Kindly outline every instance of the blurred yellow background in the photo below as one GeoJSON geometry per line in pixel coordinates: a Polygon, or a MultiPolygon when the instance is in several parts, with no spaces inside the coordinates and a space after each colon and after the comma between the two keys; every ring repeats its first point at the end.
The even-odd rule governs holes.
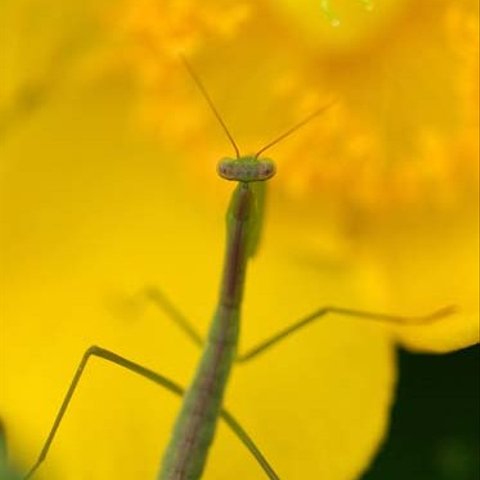
{"type": "MultiPolygon", "coordinates": [[[[217,124],[175,55],[179,48],[189,56],[245,153],[255,150],[332,97],[340,98],[337,106],[270,153],[278,162],[278,176],[272,180],[262,249],[249,270],[241,345],[243,349],[324,304],[403,314],[424,314],[451,303],[459,306],[459,313],[432,326],[392,327],[331,316],[252,363],[235,369],[225,402],[250,433],[283,478],[356,479],[369,464],[385,434],[396,381],[395,345],[401,344],[415,350],[445,352],[478,343],[478,6],[475,1],[378,1],[371,12],[354,0],[331,2],[341,24],[334,29],[317,1],[203,2],[8,0],[1,3],[0,178],[1,277],[0,414],[7,427],[13,458],[25,468],[34,462],[83,351],[93,343],[109,348],[187,385],[199,353],[168,319],[150,306],[126,312],[124,303],[145,285],[158,285],[204,333],[215,304],[223,252],[225,211],[232,186],[215,177],[216,160],[232,152],[217,124]]],[[[170,394],[117,368],[93,360],[38,479],[153,479],[180,402],[170,394]]],[[[235,437],[221,424],[204,478],[265,478],[257,465],[235,437]]]]}

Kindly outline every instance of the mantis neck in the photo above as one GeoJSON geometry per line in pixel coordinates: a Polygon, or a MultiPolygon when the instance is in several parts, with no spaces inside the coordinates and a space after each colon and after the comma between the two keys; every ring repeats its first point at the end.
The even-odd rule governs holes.
{"type": "Polygon", "coordinates": [[[219,306],[228,308],[239,309],[242,301],[245,279],[246,267],[249,255],[249,250],[250,222],[253,215],[254,203],[254,199],[252,191],[247,183],[240,183],[233,193],[227,216],[227,245],[219,302],[219,306]]]}

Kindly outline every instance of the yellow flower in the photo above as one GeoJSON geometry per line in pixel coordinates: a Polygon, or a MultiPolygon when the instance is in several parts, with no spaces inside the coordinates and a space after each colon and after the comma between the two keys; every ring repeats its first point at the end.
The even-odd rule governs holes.
{"type": "MultiPolygon", "coordinates": [[[[368,465],[384,435],[395,386],[395,347],[399,342],[414,349],[447,351],[477,342],[477,147],[478,13],[474,2],[427,2],[377,1],[370,12],[353,0],[330,2],[341,24],[333,29],[316,1],[248,2],[207,1],[157,2],[125,2],[121,10],[106,16],[111,34],[100,58],[109,60],[113,73],[93,88],[82,85],[60,91],[56,100],[7,138],[2,146],[2,303],[1,413],[12,435],[12,449],[27,466],[40,447],[82,352],[93,343],[108,347],[187,384],[198,354],[176,328],[151,307],[132,319],[123,319],[109,309],[110,295],[132,294],[147,284],[159,285],[204,332],[216,298],[223,244],[223,217],[231,187],[213,174],[216,159],[232,152],[212,116],[175,56],[178,49],[186,51],[242,147],[254,151],[330,98],[339,98],[339,104],[269,153],[278,160],[278,177],[272,181],[263,245],[248,275],[242,342],[243,349],[323,304],[418,315],[452,303],[462,309],[456,316],[426,327],[393,327],[331,316],[252,363],[234,371],[226,402],[284,478],[324,478],[331,480],[357,478],[368,465]],[[157,135],[147,137],[130,118],[132,102],[138,118],[157,135]],[[123,64],[136,80],[134,95],[117,68],[123,64]]],[[[93,362],[42,471],[44,478],[153,478],[179,404],[171,395],[112,367],[93,362]]],[[[204,478],[265,478],[241,444],[221,425],[204,478]]]]}

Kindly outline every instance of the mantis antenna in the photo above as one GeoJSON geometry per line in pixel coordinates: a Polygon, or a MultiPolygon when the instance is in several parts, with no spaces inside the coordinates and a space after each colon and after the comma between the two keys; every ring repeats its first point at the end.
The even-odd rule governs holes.
{"type": "Polygon", "coordinates": [[[185,57],[186,56],[180,54],[179,56],[193,80],[199,89],[210,108],[213,113],[222,127],[230,142],[235,151],[237,159],[241,157],[239,149],[233,137],[213,102],[205,87],[198,76],[195,72],[190,64],[185,57]]]}
{"type": "MultiPolygon", "coordinates": [[[[207,90],[189,62],[184,55],[180,54],[178,55],[209,106],[211,110],[220,124],[235,151],[237,159],[241,159],[241,156],[239,148],[223,119],[214,104],[207,90]]],[[[338,99],[334,99],[314,112],[269,143],[263,147],[253,155],[253,159],[258,159],[259,156],[267,150],[291,135],[318,116],[323,113],[336,103],[338,99]]]]}
{"type": "Polygon", "coordinates": [[[311,114],[301,121],[273,140],[259,150],[255,153],[254,158],[258,158],[260,154],[264,153],[264,152],[270,148],[283,140],[288,137],[308,123],[331,107],[336,103],[337,103],[337,99],[334,99],[311,114]]]}

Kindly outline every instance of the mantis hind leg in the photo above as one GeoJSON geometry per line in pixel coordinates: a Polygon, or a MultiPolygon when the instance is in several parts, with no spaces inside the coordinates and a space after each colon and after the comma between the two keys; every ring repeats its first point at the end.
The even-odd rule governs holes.
{"type": "Polygon", "coordinates": [[[394,323],[402,325],[415,325],[432,323],[455,312],[456,308],[453,306],[448,306],[424,316],[401,316],[365,311],[344,308],[331,306],[325,306],[291,324],[247,351],[236,358],[236,362],[245,362],[254,358],[293,334],[301,330],[315,321],[329,314],[337,314],[379,322],[394,323]]]}
{"type": "MultiPolygon", "coordinates": [[[[24,478],[24,480],[31,478],[38,469],[45,459],[47,455],[63,418],[66,412],[89,360],[92,356],[100,358],[126,369],[143,377],[165,388],[178,396],[184,395],[184,388],[168,378],[149,369],[135,362],[129,360],[111,351],[98,346],[91,346],[84,353],[56,416],[46,440],[36,461],[24,478]]],[[[255,458],[269,479],[274,480],[279,480],[279,478],[264,456],[247,433],[229,412],[222,409],[220,416],[232,430],[235,434],[255,458]]]]}

